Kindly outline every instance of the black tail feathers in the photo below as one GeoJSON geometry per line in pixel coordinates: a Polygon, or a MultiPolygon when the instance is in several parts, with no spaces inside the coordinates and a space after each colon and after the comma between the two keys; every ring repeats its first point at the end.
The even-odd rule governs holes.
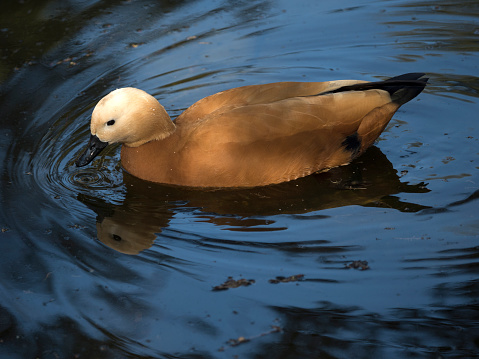
{"type": "Polygon", "coordinates": [[[362,83],[348,86],[344,86],[334,90],[323,93],[321,95],[326,94],[350,91],[364,91],[374,89],[381,89],[389,92],[391,96],[392,101],[400,105],[404,104],[412,99],[422,92],[426,85],[428,78],[420,78],[426,74],[422,73],[408,73],[399,76],[393,77],[387,80],[375,82],[362,83]]]}

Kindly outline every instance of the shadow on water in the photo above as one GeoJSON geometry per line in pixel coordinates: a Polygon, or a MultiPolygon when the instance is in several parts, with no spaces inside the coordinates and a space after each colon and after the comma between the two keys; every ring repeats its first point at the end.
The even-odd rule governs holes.
{"type": "Polygon", "coordinates": [[[97,224],[98,238],[105,244],[123,253],[136,254],[152,245],[157,233],[167,226],[176,211],[188,210],[196,213],[197,220],[212,223],[219,226],[227,225],[226,229],[245,232],[282,230],[274,226],[274,215],[283,214],[294,214],[298,215],[332,208],[355,205],[390,208],[406,212],[416,212],[429,207],[418,204],[402,202],[393,195],[403,192],[410,193],[424,193],[429,192],[424,184],[413,185],[400,182],[397,172],[377,147],[373,147],[363,156],[348,166],[337,168],[325,173],[320,173],[287,183],[250,189],[243,189],[207,191],[168,186],[145,182],[125,173],[123,177],[126,194],[121,204],[115,204],[90,195],[80,194],[77,198],[97,213],[97,224]]]}

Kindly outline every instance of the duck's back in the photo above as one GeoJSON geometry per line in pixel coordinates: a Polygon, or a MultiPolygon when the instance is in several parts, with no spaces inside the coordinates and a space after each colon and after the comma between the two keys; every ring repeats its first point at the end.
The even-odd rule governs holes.
{"type": "Polygon", "coordinates": [[[176,119],[176,123],[196,121],[198,119],[202,119],[213,114],[230,110],[237,107],[249,105],[266,104],[296,97],[315,96],[325,92],[337,89],[341,87],[363,83],[367,81],[349,80],[335,80],[337,81],[317,82],[281,82],[239,87],[220,92],[202,99],[195,103],[186,110],[176,119]]]}

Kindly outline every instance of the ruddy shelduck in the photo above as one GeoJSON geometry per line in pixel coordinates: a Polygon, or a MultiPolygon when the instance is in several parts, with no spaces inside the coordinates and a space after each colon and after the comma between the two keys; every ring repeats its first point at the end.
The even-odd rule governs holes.
{"type": "Polygon", "coordinates": [[[194,187],[251,187],[268,185],[288,181],[349,163],[371,146],[385,128],[398,108],[418,95],[424,88],[428,79],[421,73],[411,73],[376,82],[344,80],[322,82],[283,82],[234,88],[207,97],[195,103],[173,121],[155,98],[142,90],[134,88],[122,88],[113,91],[101,99],[93,110],[91,121],[91,137],[88,147],[76,162],[77,166],[85,166],[109,144],[121,143],[121,162],[124,169],[133,175],[145,180],[167,184],[194,187]]]}

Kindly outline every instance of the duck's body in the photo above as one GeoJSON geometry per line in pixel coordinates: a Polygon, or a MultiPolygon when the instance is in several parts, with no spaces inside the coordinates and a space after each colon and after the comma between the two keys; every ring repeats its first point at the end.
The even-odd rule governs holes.
{"type": "MultiPolygon", "coordinates": [[[[127,88],[114,91],[101,100],[93,112],[91,129],[92,135],[103,148],[106,143],[120,142],[124,144],[121,151],[122,166],[133,175],[149,181],[193,187],[253,187],[288,181],[319,171],[346,164],[366,150],[382,132],[398,108],[421,92],[426,83],[426,79],[417,80],[423,74],[406,74],[383,82],[371,83],[360,81],[337,81],[313,83],[287,82],[242,87],[229,90],[204,98],[193,105],[172,122],[160,104],[152,97],[138,89],[127,88]]],[[[89,162],[95,154],[90,150],[76,164],[83,165],[89,162]]]]}

